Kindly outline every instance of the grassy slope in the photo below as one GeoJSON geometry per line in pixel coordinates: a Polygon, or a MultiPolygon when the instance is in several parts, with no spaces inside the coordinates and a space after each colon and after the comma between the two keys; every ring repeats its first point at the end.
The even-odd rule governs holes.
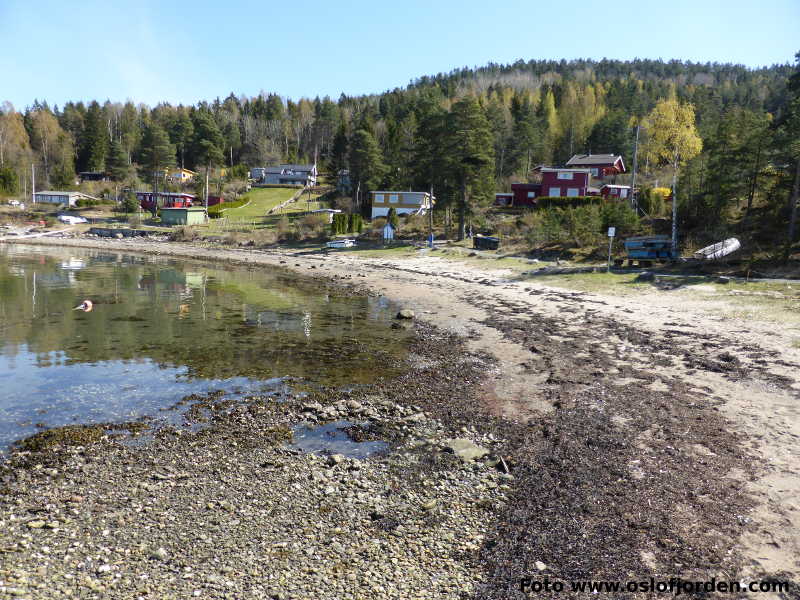
{"type": "Polygon", "coordinates": [[[224,211],[224,216],[230,218],[252,218],[263,217],[267,211],[276,206],[289,199],[298,190],[285,188],[256,188],[247,193],[248,204],[237,208],[229,209],[224,211]]]}

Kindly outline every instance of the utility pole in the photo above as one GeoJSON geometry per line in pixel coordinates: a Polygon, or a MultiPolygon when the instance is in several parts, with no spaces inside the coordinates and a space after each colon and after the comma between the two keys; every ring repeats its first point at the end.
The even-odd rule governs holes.
{"type": "Polygon", "coordinates": [[[209,173],[209,169],[207,165],[206,172],[205,190],[204,199],[204,205],[206,213],[206,216],[208,213],[208,199],[209,173]]]}
{"type": "Polygon", "coordinates": [[[429,247],[432,248],[434,247],[433,220],[433,184],[430,188],[429,203],[429,247]]]}
{"type": "Polygon", "coordinates": [[[679,156],[677,152],[675,154],[672,185],[672,248],[673,258],[677,257],[678,244],[677,241],[677,198],[676,194],[677,184],[677,173],[679,156]]]}
{"type": "Polygon", "coordinates": [[[35,165],[32,163],[31,167],[32,171],[32,204],[35,204],[36,201],[35,196],[35,165]]]}
{"type": "Polygon", "coordinates": [[[637,172],[638,150],[638,145],[640,129],[640,124],[637,124],[634,151],[632,176],[631,185],[631,201],[632,207],[639,215],[638,204],[638,200],[636,197],[636,176],[637,172]]]}

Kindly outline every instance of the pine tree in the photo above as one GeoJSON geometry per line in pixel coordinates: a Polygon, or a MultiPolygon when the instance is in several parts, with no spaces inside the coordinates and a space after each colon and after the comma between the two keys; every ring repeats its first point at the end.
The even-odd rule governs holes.
{"type": "Polygon", "coordinates": [[[453,105],[448,120],[446,147],[447,155],[447,168],[460,188],[459,205],[459,240],[466,236],[466,216],[480,214],[492,201],[494,186],[494,153],[492,136],[486,116],[475,98],[467,97],[453,105]]]}
{"type": "MultiPolygon", "coordinates": [[[[164,175],[164,170],[175,165],[175,148],[169,141],[168,135],[160,125],[153,123],[146,129],[143,141],[143,156],[148,178],[152,177],[153,183],[153,191],[157,194],[160,180],[164,175]]],[[[155,201],[151,209],[154,218],[157,213],[157,204],[155,201]]]]}
{"type": "Polygon", "coordinates": [[[360,182],[361,190],[364,194],[376,189],[381,185],[386,173],[386,169],[380,149],[372,133],[368,130],[362,128],[354,133],[350,154],[351,180],[355,186],[360,182]]]}
{"type": "Polygon", "coordinates": [[[105,172],[106,160],[109,148],[108,132],[103,111],[97,102],[93,101],[90,105],[86,114],[83,141],[79,158],[79,170],[105,172]]]}
{"type": "Polygon", "coordinates": [[[191,119],[186,111],[181,110],[171,127],[170,138],[175,145],[179,154],[181,168],[185,168],[185,152],[193,137],[194,131],[194,126],[191,119]]]}
{"type": "Polygon", "coordinates": [[[111,145],[110,153],[108,161],[108,170],[112,179],[116,181],[124,181],[130,173],[131,169],[128,161],[127,154],[120,141],[115,139],[111,145]]]}

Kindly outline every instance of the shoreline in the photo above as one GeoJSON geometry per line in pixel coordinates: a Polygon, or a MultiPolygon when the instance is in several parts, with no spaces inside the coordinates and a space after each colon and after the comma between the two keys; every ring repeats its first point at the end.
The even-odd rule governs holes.
{"type": "MultiPolygon", "coordinates": [[[[51,239],[18,241],[25,245],[74,247],[285,268],[384,295],[416,311],[422,336],[437,349],[429,364],[442,365],[478,384],[465,386],[446,373],[431,373],[430,387],[400,392],[388,381],[380,391],[422,410],[425,419],[458,435],[452,423],[474,424],[473,441],[489,444],[506,458],[513,479],[492,481],[504,490],[484,508],[485,528],[459,552],[460,562],[449,566],[469,581],[469,597],[512,597],[514,579],[537,574],[533,562],[541,561],[548,576],[564,581],[578,573],[594,579],[626,579],[625,575],[707,579],[724,571],[755,579],[769,575],[797,580],[800,522],[793,491],[800,491],[800,463],[795,441],[800,420],[796,406],[800,385],[792,375],[798,367],[798,351],[786,347],[790,334],[766,323],[723,322],[697,306],[665,297],[652,307],[635,299],[558,289],[431,257],[363,259],[353,255],[210,248],[171,242],[51,239]],[[614,547],[600,534],[613,530],[614,547]]],[[[358,587],[377,597],[406,597],[400,589],[390,592],[358,587]]],[[[447,455],[437,450],[421,457],[423,465],[447,455]]],[[[486,481],[480,480],[464,491],[469,498],[486,481]]],[[[492,477],[504,474],[493,467],[484,467],[492,477]]],[[[419,372],[438,371],[430,365],[419,372]]],[[[440,590],[439,598],[455,592],[440,590]]]]}

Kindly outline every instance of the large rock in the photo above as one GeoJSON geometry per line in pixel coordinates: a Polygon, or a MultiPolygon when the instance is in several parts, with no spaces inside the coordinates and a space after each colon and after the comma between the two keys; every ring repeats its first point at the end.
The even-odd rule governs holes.
{"type": "Polygon", "coordinates": [[[444,444],[446,448],[460,458],[464,462],[471,462],[479,459],[489,454],[488,450],[475,444],[470,440],[462,438],[445,440],[444,444]]]}
{"type": "Polygon", "coordinates": [[[635,280],[637,282],[652,282],[656,280],[656,274],[650,271],[644,271],[637,276],[635,280]]]}
{"type": "Polygon", "coordinates": [[[397,319],[415,319],[415,314],[413,310],[406,308],[402,308],[397,314],[397,319]]]}

